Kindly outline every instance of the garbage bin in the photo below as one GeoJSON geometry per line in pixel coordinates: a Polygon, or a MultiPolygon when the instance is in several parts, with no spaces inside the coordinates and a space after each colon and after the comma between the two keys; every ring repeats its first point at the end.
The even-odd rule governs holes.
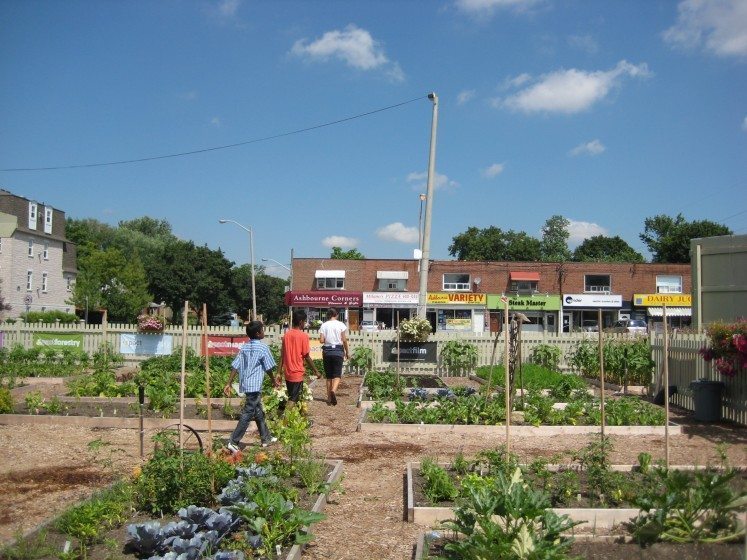
{"type": "Polygon", "coordinates": [[[721,420],[721,393],[724,387],[724,383],[703,379],[699,379],[690,383],[690,387],[693,391],[694,403],[694,419],[705,422],[716,422],[721,420]]]}

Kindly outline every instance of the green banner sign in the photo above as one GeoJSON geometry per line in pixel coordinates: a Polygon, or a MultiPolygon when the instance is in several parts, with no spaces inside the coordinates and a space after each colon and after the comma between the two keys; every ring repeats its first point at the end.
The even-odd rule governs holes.
{"type": "Polygon", "coordinates": [[[33,333],[32,338],[32,343],[34,347],[49,347],[57,349],[69,348],[79,350],[83,350],[83,334],[72,334],[64,333],[60,334],[54,333],[33,333]]]}
{"type": "MultiPolygon", "coordinates": [[[[508,295],[509,303],[509,310],[514,311],[558,311],[561,307],[561,295],[533,294],[531,295],[508,295]]],[[[487,299],[487,304],[489,309],[495,309],[502,310],[505,304],[500,300],[501,295],[488,294],[487,299]]]]}

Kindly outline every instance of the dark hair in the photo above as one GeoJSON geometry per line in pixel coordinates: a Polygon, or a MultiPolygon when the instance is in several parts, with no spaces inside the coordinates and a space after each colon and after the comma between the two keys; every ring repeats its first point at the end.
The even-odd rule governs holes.
{"type": "Polygon", "coordinates": [[[307,318],[307,313],[302,310],[295,310],[292,315],[292,326],[296,327],[300,326],[307,318]]]}
{"type": "Polygon", "coordinates": [[[247,336],[251,339],[257,339],[262,338],[258,335],[262,332],[264,326],[261,321],[252,321],[247,324],[246,329],[247,336]]]}
{"type": "Polygon", "coordinates": [[[339,313],[337,309],[333,308],[330,308],[328,311],[328,317],[331,318],[337,317],[339,313]]]}

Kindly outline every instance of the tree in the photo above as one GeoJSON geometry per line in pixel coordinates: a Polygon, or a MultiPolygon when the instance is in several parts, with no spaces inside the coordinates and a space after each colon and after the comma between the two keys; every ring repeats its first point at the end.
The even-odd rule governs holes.
{"type": "Polygon", "coordinates": [[[586,239],[576,248],[573,254],[573,260],[580,262],[621,262],[640,263],[645,262],[644,257],[636,251],[626,242],[618,236],[610,237],[598,235],[586,239]]]}
{"type": "MultiPolygon", "coordinates": [[[[288,284],[288,280],[266,274],[264,267],[258,267],[255,271],[255,290],[257,298],[257,311],[263,318],[266,323],[272,323],[281,322],[288,310],[284,302],[285,289],[288,284]]],[[[232,269],[232,277],[233,293],[237,303],[235,309],[239,311],[242,315],[251,308],[251,296],[250,269],[249,265],[243,265],[232,269]]]]}
{"type": "Polygon", "coordinates": [[[365,256],[356,249],[354,248],[347,251],[343,251],[340,247],[333,247],[330,257],[332,259],[360,260],[365,259],[365,256]]]}
{"type": "Polygon", "coordinates": [[[510,230],[505,232],[493,225],[483,229],[472,226],[464,232],[452,238],[452,243],[448,249],[450,254],[460,260],[485,261],[536,261],[540,260],[541,253],[539,240],[523,232],[517,232],[510,230]]]}
{"type": "Polygon", "coordinates": [[[571,255],[567,243],[570,236],[568,229],[571,221],[560,215],[555,215],[547,219],[542,229],[541,252],[541,259],[546,262],[563,262],[571,259],[571,255]]]}
{"type": "Polygon", "coordinates": [[[646,218],[644,222],[644,232],[638,236],[645,243],[652,255],[652,263],[690,263],[690,240],[696,238],[725,235],[729,235],[733,233],[728,227],[708,220],[693,221],[687,222],[681,213],[674,219],[666,215],[658,215],[652,218],[646,218]]]}

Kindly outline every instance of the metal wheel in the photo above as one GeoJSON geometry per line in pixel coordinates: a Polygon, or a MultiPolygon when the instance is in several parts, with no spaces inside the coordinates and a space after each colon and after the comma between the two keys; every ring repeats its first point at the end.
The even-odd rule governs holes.
{"type": "MultiPolygon", "coordinates": [[[[179,424],[175,423],[164,428],[150,430],[150,434],[146,432],[145,446],[153,442],[153,450],[158,449],[164,440],[167,440],[178,446],[179,438],[179,424]]],[[[185,451],[203,453],[203,442],[198,432],[187,424],[183,424],[183,447],[185,451]]]]}

